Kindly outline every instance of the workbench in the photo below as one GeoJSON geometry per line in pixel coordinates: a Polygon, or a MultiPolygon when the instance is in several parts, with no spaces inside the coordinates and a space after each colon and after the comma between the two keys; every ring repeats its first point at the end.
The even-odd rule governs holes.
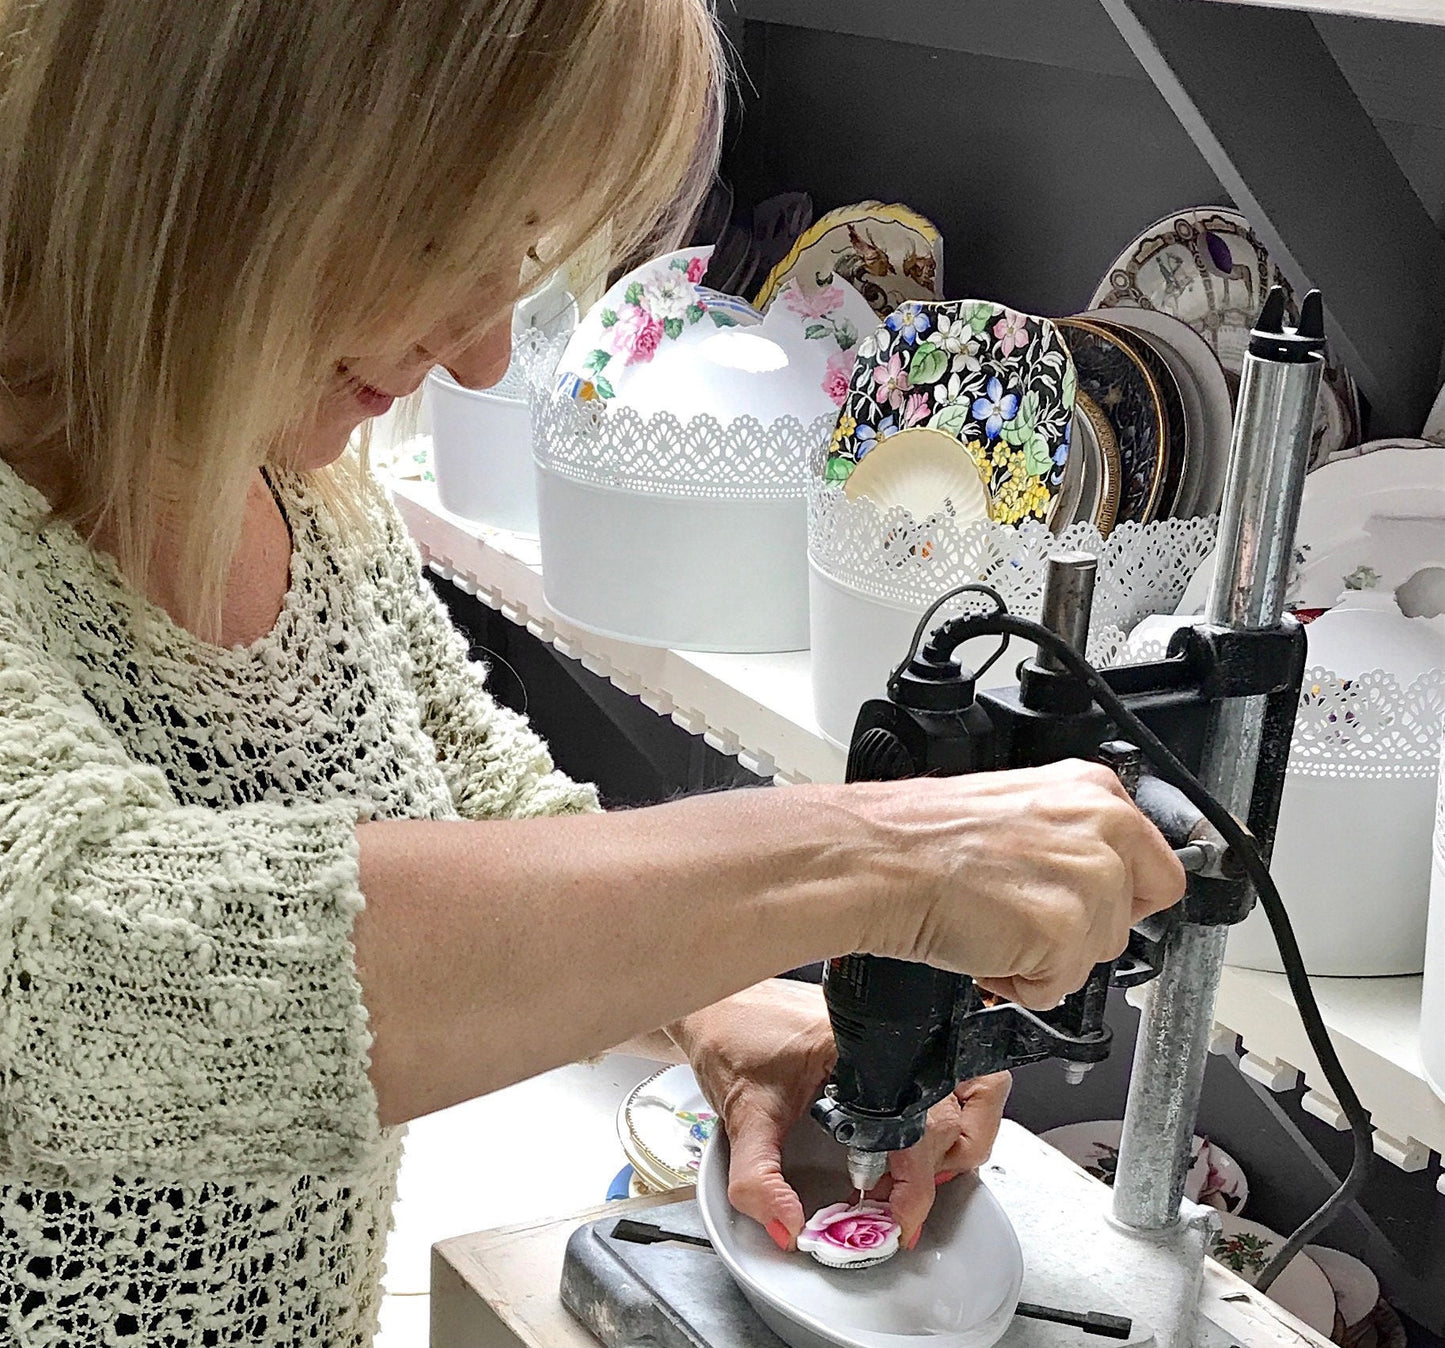
{"type": "MultiPolygon", "coordinates": [[[[431,1348],[596,1348],[596,1341],[571,1317],[558,1296],[565,1244],[577,1226],[604,1216],[654,1210],[693,1197],[690,1189],[657,1197],[598,1206],[585,1206],[586,1195],[579,1193],[579,1211],[565,1218],[526,1222],[441,1241],[432,1248],[431,1348]]],[[[1330,1348],[1329,1342],[1233,1274],[1211,1260],[1207,1263],[1201,1312],[1207,1323],[1200,1344],[1254,1348],[1330,1348]]],[[[1068,1169],[1071,1181],[1099,1185],[1060,1154],[1014,1123],[1004,1122],[990,1166],[1068,1169]]],[[[1065,1186],[1061,1185],[1061,1202],[1069,1201],[1065,1186]]],[[[1007,1333],[999,1348],[1008,1348],[1007,1333]]]]}

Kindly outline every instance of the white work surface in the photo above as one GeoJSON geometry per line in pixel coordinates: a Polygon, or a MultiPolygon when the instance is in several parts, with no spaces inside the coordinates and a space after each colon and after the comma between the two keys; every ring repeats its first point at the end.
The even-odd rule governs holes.
{"type": "MultiPolygon", "coordinates": [[[[810,652],[757,655],[706,654],[646,647],[586,632],[551,613],[544,600],[538,540],[485,528],[442,510],[431,483],[397,480],[389,484],[396,505],[432,570],[650,707],[760,774],[782,782],[842,780],[845,754],[821,736],[813,712],[810,652]]],[[[1445,1152],[1445,1105],[1425,1083],[1419,1052],[1421,978],[1314,979],[1318,998],[1348,1071],[1377,1127],[1378,1154],[1407,1170],[1424,1169],[1432,1152],[1445,1152]]],[[[1343,1120],[1309,1049],[1282,975],[1226,968],[1216,1009],[1216,1045],[1222,1052],[1243,1043],[1242,1069],[1277,1090],[1290,1089],[1301,1077],[1310,1089],[1305,1108],[1337,1127],[1343,1120]]]]}
{"type": "MultiPolygon", "coordinates": [[[[637,1206],[652,1207],[692,1195],[690,1189],[679,1195],[608,1208],[583,1201],[567,1219],[544,1218],[443,1241],[436,1247],[433,1270],[431,1348],[597,1348],[589,1333],[574,1321],[561,1302],[558,1292],[566,1241],[577,1226],[610,1213],[621,1215],[637,1206]]],[[[1326,1348],[1327,1341],[1223,1268],[1207,1262],[1200,1310],[1207,1323],[1199,1341],[1205,1345],[1240,1345],[1244,1348],[1326,1348]]],[[[991,1164],[1016,1170],[1029,1167],[1069,1172],[1059,1189],[1060,1202],[1067,1206],[1069,1182],[1084,1185],[1092,1193],[1099,1185],[1062,1156],[1013,1123],[1004,1124],[991,1164]]]]}
{"type": "Polygon", "coordinates": [[[426,1348],[428,1334],[431,1248],[434,1243],[475,1228],[542,1222],[604,1201],[611,1181],[626,1162],[616,1131],[615,1114],[629,1090],[661,1068],[657,1062],[613,1053],[596,1062],[563,1067],[501,1091],[420,1119],[409,1127],[399,1178],[393,1229],[388,1240],[380,1330],[372,1348],[426,1348]]]}

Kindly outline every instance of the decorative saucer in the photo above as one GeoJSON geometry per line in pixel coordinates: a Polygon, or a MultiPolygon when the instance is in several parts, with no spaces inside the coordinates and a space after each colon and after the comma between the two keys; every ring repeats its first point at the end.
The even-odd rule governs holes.
{"type": "MultiPolygon", "coordinates": [[[[1287,289],[1289,321],[1297,321],[1298,314],[1291,287],[1243,216],[1224,207],[1187,208],[1155,222],[1124,249],[1096,288],[1088,308],[1152,308],[1179,318],[1202,336],[1216,352],[1236,392],[1250,332],[1271,286],[1280,285],[1287,289]]],[[[1316,417],[1314,463],[1360,438],[1361,426],[1358,391],[1344,367],[1328,356],[1316,417]]]]}
{"type": "Polygon", "coordinates": [[[617,1128],[624,1150],[641,1180],[653,1190],[663,1192],[695,1183],[703,1150],[718,1121],[689,1067],[678,1065],[667,1068],[637,1085],[618,1109],[617,1128]]]}
{"type": "Polygon", "coordinates": [[[835,273],[857,288],[880,319],[908,300],[939,300],[942,296],[943,241],[936,225],[904,205],[867,201],[828,212],[804,231],[790,251],[770,273],[753,301],[757,308],[766,309],[776,292],[791,278],[797,277],[805,288],[822,284],[835,273]]]}
{"type": "MultiPolygon", "coordinates": [[[[1270,1287],[1268,1296],[1325,1337],[1334,1332],[1337,1309],[1336,1298],[1330,1282],[1318,1264],[1306,1254],[1300,1253],[1293,1258],[1270,1287]]],[[[1222,1231],[1215,1239],[1211,1257],[1252,1284],[1273,1258],[1274,1252],[1284,1244],[1284,1237],[1262,1225],[1237,1216],[1221,1214],[1222,1231]]]]}
{"type": "Polygon", "coordinates": [[[1118,519],[1146,523],[1155,518],[1162,498],[1167,428],[1163,398],[1147,366],[1122,337],[1094,324],[1080,319],[1057,320],[1073,357],[1080,388],[1101,408],[1115,430],[1123,473],[1118,519]]]}
{"type": "MultiPolygon", "coordinates": [[[[1243,1171],[1236,1161],[1218,1145],[1196,1134],[1193,1140],[1191,1162],[1185,1181],[1185,1197],[1228,1214],[1236,1214],[1243,1208],[1248,1198],[1249,1186],[1243,1171]]],[[[1064,1154],[1094,1177],[1112,1186],[1116,1172],[1123,1126],[1122,1120],[1099,1120],[1061,1126],[1039,1134],[1040,1139],[1064,1154]]]]}
{"type": "Polygon", "coordinates": [[[1102,537],[1108,537],[1117,522],[1122,480],[1122,470],[1117,441],[1112,425],[1097,404],[1086,394],[1078,392],[1075,401],[1074,436],[1071,458],[1077,453],[1082,461],[1082,484],[1079,506],[1073,519],[1054,523],[1055,532],[1081,519],[1091,520],[1102,537]]]}
{"type": "Polygon", "coordinates": [[[1076,378],[1066,345],[1052,321],[1018,313],[994,303],[967,301],[903,304],[861,345],[846,398],[828,452],[825,475],[830,482],[844,482],[866,456],[895,433],[917,427],[950,435],[974,462],[985,484],[990,519],[1011,524],[1027,519],[1047,520],[1065,475],[1076,378]]]}

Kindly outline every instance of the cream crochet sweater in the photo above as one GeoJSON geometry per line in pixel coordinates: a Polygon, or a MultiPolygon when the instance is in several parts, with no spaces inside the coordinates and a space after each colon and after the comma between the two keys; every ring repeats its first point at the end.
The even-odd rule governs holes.
{"type": "Polygon", "coordinates": [[[0,1345],[99,1345],[365,1345],[373,1334],[401,1131],[380,1129],[367,1073],[368,1029],[348,935],[361,905],[353,825],[366,817],[509,818],[596,808],[594,794],[561,776],[522,719],[495,706],[440,605],[420,581],[418,556],[384,502],[371,500],[372,540],[348,537],[299,477],[276,483],[294,538],[290,589],[274,632],[245,649],[203,645],[125,587],[114,566],[63,525],[38,530],[45,502],[0,463],[0,1345]]]}

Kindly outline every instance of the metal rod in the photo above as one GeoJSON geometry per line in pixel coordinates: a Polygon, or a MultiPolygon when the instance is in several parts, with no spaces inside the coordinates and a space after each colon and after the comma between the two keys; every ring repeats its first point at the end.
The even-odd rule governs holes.
{"type": "MultiPolygon", "coordinates": [[[[1312,294],[1298,334],[1285,334],[1280,342],[1261,342],[1261,336],[1282,333],[1283,297],[1270,296],[1244,364],[1216,553],[1216,569],[1206,611],[1208,623],[1240,630],[1277,626],[1283,609],[1322,367],[1318,354],[1287,349],[1296,336],[1306,344],[1318,320],[1319,300],[1312,294]]],[[[1161,1230],[1177,1222],[1213,1024],[1228,927],[1178,923],[1166,946],[1162,971],[1151,987],[1139,1028],[1113,1197],[1113,1213],[1120,1222],[1141,1230],[1161,1230]]],[[[1237,816],[1247,817],[1261,741],[1264,698],[1221,701],[1212,719],[1199,775],[1204,785],[1237,816]]]]}
{"type": "MultiPolygon", "coordinates": [[[[1098,561],[1095,556],[1081,552],[1059,552],[1049,556],[1041,619],[1042,624],[1061,637],[1082,656],[1086,651],[1098,561]]],[[[1039,666],[1054,672],[1064,672],[1064,666],[1051,651],[1041,650],[1038,657],[1039,666]]]]}

